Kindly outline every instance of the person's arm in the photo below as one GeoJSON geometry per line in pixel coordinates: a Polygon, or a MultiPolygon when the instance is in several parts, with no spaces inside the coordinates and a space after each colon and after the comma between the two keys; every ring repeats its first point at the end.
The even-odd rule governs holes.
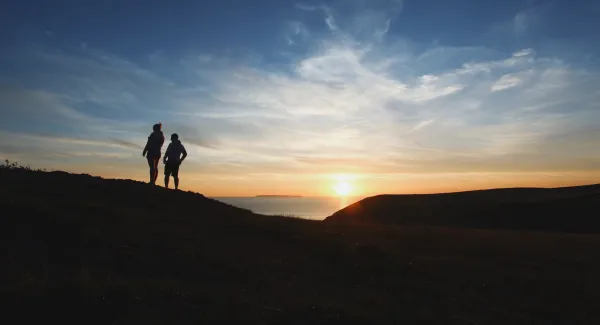
{"type": "Polygon", "coordinates": [[[166,164],[168,159],[169,154],[171,149],[171,144],[169,144],[166,151],[163,159],[163,163],[166,164]]]}
{"type": "Polygon", "coordinates": [[[148,145],[150,141],[150,137],[149,137],[145,146],[143,150],[143,151],[142,155],[145,156],[146,156],[146,154],[148,151],[148,145]]]}
{"type": "Polygon", "coordinates": [[[184,146],[182,144],[182,157],[180,161],[182,163],[187,156],[187,152],[184,146]]]}

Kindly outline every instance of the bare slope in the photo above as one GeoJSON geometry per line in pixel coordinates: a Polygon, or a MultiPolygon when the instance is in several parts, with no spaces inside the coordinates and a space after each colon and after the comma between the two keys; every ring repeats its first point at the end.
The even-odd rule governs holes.
{"type": "Polygon", "coordinates": [[[549,189],[527,188],[501,189],[426,195],[383,195],[368,198],[337,212],[325,220],[330,223],[373,224],[420,225],[523,230],[541,230],[567,232],[581,232],[600,233],[600,185],[558,188],[549,189]]]}
{"type": "Polygon", "coordinates": [[[292,219],[260,216],[190,193],[170,191],[131,181],[98,179],[88,176],[0,169],[0,274],[3,280],[0,285],[4,319],[13,324],[65,323],[72,324],[551,324],[598,324],[600,257],[600,240],[599,236],[550,234],[419,227],[347,226],[292,219]]]}

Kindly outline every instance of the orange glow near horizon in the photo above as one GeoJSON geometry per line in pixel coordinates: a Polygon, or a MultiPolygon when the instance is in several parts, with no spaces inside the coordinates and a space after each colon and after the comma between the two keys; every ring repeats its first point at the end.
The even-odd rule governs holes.
{"type": "MultiPolygon", "coordinates": [[[[251,174],[229,173],[205,169],[196,169],[189,165],[183,165],[180,174],[181,183],[180,188],[185,191],[194,191],[210,197],[250,197],[258,195],[299,195],[309,197],[324,197],[328,196],[347,197],[364,197],[382,194],[419,194],[452,192],[496,188],[523,187],[554,187],[582,185],[600,183],[600,171],[570,172],[491,172],[465,173],[428,173],[380,174],[373,171],[352,174],[312,173],[261,173],[251,174]]],[[[72,165],[63,162],[55,165],[50,164],[41,166],[50,170],[62,170],[74,173],[84,173],[107,178],[130,179],[147,182],[147,166],[141,163],[134,167],[117,168],[109,165],[72,165]]],[[[161,164],[158,172],[164,171],[161,164]]],[[[158,184],[162,185],[162,179],[158,184]]]]}

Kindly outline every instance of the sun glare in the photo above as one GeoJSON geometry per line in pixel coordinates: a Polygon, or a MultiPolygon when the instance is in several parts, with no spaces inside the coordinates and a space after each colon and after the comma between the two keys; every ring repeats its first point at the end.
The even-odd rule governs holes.
{"type": "Polygon", "coordinates": [[[334,186],[334,191],[336,192],[338,196],[348,196],[352,191],[352,185],[349,183],[345,181],[341,181],[334,186]]]}

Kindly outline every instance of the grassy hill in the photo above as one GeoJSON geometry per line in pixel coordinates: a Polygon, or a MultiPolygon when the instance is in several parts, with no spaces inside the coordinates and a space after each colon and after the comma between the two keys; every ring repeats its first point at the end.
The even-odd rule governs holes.
{"type": "Polygon", "coordinates": [[[367,223],[380,224],[445,226],[496,229],[537,230],[585,233],[600,233],[600,185],[545,189],[535,188],[524,188],[502,189],[423,195],[384,195],[367,198],[338,212],[326,219],[328,223],[349,224],[363,224],[367,223]]]}
{"type": "Polygon", "coordinates": [[[11,324],[67,323],[104,324],[509,324],[597,324],[600,286],[600,236],[410,226],[356,226],[258,215],[191,193],[171,191],[137,182],[55,172],[49,173],[2,168],[0,172],[0,238],[3,318],[11,324]]]}

